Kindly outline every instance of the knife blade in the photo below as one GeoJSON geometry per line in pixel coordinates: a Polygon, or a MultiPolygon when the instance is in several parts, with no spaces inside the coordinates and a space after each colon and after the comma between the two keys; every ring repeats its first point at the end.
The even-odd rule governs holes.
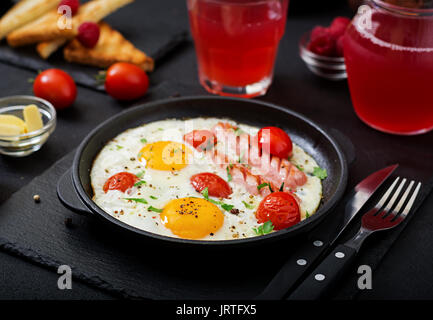
{"type": "Polygon", "coordinates": [[[333,238],[330,244],[332,246],[335,242],[339,238],[346,228],[362,207],[389,176],[395,171],[399,164],[395,164],[377,171],[361,181],[355,187],[355,188],[345,197],[350,200],[346,202],[344,217],[342,224],[342,228],[338,231],[337,235],[333,238]]]}
{"type": "MultiPolygon", "coordinates": [[[[330,234],[318,234],[299,245],[291,254],[290,258],[287,260],[267,286],[259,295],[254,298],[257,300],[272,300],[281,299],[299,283],[306,276],[313,266],[341,236],[347,227],[356,215],[375,192],[397,168],[399,164],[395,164],[375,172],[371,174],[356,185],[354,189],[347,195],[342,203],[345,203],[343,215],[335,227],[335,231],[330,234]]],[[[336,210],[343,210],[339,206],[336,210]]]]}

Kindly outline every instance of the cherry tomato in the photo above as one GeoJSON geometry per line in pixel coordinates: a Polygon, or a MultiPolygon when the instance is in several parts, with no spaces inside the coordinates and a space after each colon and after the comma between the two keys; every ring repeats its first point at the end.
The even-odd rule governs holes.
{"type": "Polygon", "coordinates": [[[290,138],[286,132],[281,129],[277,127],[263,127],[258,133],[258,138],[261,149],[265,148],[265,149],[269,150],[270,154],[276,156],[280,158],[287,158],[291,156],[293,147],[292,142],[290,138]]]}
{"type": "Polygon", "coordinates": [[[207,186],[209,196],[212,196],[222,198],[226,198],[233,192],[227,182],[220,177],[212,173],[204,173],[200,173],[192,176],[190,180],[192,185],[197,192],[202,192],[207,186]]]}
{"type": "Polygon", "coordinates": [[[118,100],[133,100],[142,97],[147,92],[149,85],[149,80],[147,74],[139,67],[133,64],[121,62],[112,65],[107,71],[105,83],[105,89],[109,95],[118,100]]]}
{"type": "Polygon", "coordinates": [[[53,104],[56,109],[63,109],[72,105],[75,100],[77,93],[77,88],[75,82],[69,74],[59,69],[49,69],[40,73],[36,78],[33,85],[33,91],[36,96],[47,100],[53,104]]]}
{"type": "Polygon", "coordinates": [[[105,183],[103,187],[103,191],[106,193],[109,190],[118,190],[122,192],[124,192],[128,189],[132,187],[139,179],[136,175],[126,172],[120,172],[110,177],[105,183]]]}
{"type": "Polygon", "coordinates": [[[259,223],[263,223],[271,220],[275,230],[280,230],[294,225],[300,221],[300,211],[299,206],[294,196],[289,193],[283,192],[274,192],[267,195],[261,202],[256,212],[256,217],[259,223]]]}
{"type": "Polygon", "coordinates": [[[202,151],[211,149],[216,143],[216,138],[212,132],[208,130],[194,130],[184,135],[184,140],[195,148],[200,150],[202,151]]]}

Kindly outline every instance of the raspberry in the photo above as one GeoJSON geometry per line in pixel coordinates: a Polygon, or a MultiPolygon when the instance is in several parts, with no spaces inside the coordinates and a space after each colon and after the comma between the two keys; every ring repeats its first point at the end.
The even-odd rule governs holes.
{"type": "Polygon", "coordinates": [[[310,40],[313,41],[320,37],[324,34],[329,32],[328,29],[328,28],[321,26],[317,26],[313,28],[310,34],[310,40]]]}
{"type": "Polygon", "coordinates": [[[70,7],[72,15],[74,15],[76,14],[78,10],[80,5],[80,1],[78,0],[62,0],[59,5],[58,7],[65,5],[70,7]]]}
{"type": "Polygon", "coordinates": [[[313,52],[319,55],[328,56],[334,56],[335,50],[335,41],[334,39],[329,32],[321,32],[320,35],[317,31],[314,36],[314,38],[311,38],[310,42],[308,45],[308,49],[313,52]]]}
{"type": "Polygon", "coordinates": [[[95,47],[99,39],[100,34],[100,30],[99,25],[93,22],[85,22],[80,25],[80,26],[78,30],[78,34],[77,38],[83,46],[88,47],[86,48],[91,48],[95,47]]]}
{"type": "Polygon", "coordinates": [[[350,23],[350,19],[349,19],[345,17],[336,17],[331,24],[329,28],[329,33],[335,38],[333,39],[338,39],[339,37],[343,35],[347,27],[350,23]]]}
{"type": "Polygon", "coordinates": [[[336,52],[337,56],[342,57],[343,57],[344,49],[344,35],[343,35],[339,37],[336,42],[336,52]]]}

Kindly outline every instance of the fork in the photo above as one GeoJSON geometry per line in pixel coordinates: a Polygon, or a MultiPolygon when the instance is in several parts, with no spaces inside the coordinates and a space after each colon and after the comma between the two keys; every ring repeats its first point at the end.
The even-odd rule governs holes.
{"type": "Polygon", "coordinates": [[[391,229],[398,225],[406,218],[412,207],[422,184],[418,183],[410,198],[406,204],[406,201],[416,181],[410,182],[397,204],[395,205],[400,194],[406,183],[407,179],[403,179],[399,184],[395,192],[393,192],[401,177],[397,177],[373,209],[363,215],[360,229],[355,236],[344,244],[337,246],[333,252],[326,257],[323,261],[300,285],[288,298],[290,300],[308,300],[321,298],[337,281],[345,270],[351,263],[360,249],[365,239],[374,232],[391,229]]]}

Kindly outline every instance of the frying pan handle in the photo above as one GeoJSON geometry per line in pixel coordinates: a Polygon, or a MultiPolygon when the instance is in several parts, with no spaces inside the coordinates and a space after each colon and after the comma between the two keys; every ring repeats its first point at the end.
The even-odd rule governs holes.
{"type": "Polygon", "coordinates": [[[91,214],[91,212],[85,205],[79,197],[74,187],[72,177],[71,169],[68,169],[63,175],[60,179],[57,185],[57,194],[59,199],[65,207],[66,207],[77,213],[82,214],[91,214]]]}

